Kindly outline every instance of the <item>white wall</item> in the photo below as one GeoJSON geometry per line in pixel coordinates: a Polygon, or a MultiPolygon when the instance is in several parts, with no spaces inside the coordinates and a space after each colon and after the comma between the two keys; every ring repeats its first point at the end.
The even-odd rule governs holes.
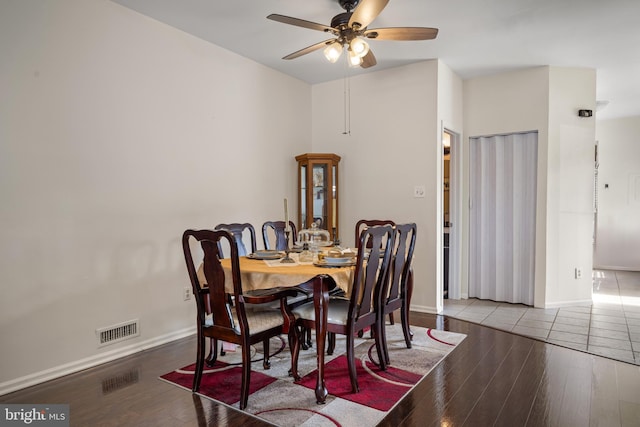
{"type": "Polygon", "coordinates": [[[640,271],[640,116],[611,120],[602,120],[597,122],[596,129],[600,165],[598,175],[598,213],[594,263],[597,268],[605,268],[640,271]]]}
{"type": "Polygon", "coordinates": [[[296,176],[294,155],[311,150],[311,86],[105,0],[4,1],[0,7],[0,204],[0,281],[4,290],[0,302],[0,339],[1,343],[0,393],[84,367],[194,331],[194,302],[182,300],[182,288],[188,284],[179,238],[186,228],[211,227],[220,222],[249,221],[255,224],[282,217],[282,197],[295,198],[296,176]],[[136,318],[141,320],[141,337],[99,350],[94,329],[136,318]]]}
{"type": "Polygon", "coordinates": [[[354,225],[360,219],[392,219],[398,222],[416,222],[418,230],[414,262],[415,286],[412,302],[412,309],[435,312],[438,263],[440,256],[438,246],[437,205],[441,196],[438,177],[440,143],[437,104],[438,61],[428,61],[397,68],[351,77],[351,135],[344,135],[343,80],[329,82],[313,86],[313,126],[312,139],[314,152],[332,152],[341,156],[340,170],[341,186],[339,233],[344,244],[354,245],[354,225]],[[425,185],[426,194],[425,198],[414,198],[414,185],[425,185]]]}
{"type": "MultiPolygon", "coordinates": [[[[444,222],[442,200],[443,178],[443,151],[441,143],[444,129],[456,133],[461,137],[463,133],[463,81],[443,61],[438,61],[438,92],[437,121],[440,127],[437,138],[438,144],[436,148],[438,155],[438,169],[435,170],[437,185],[441,192],[438,201],[436,213],[436,252],[439,256],[443,255],[442,246],[443,226],[444,222]]],[[[449,276],[449,290],[454,286],[461,286],[462,282],[467,283],[468,277],[468,271],[467,264],[463,261],[467,252],[462,240],[464,228],[464,214],[463,203],[464,187],[463,182],[457,180],[458,176],[451,176],[450,181],[451,185],[450,198],[450,208],[453,215],[456,209],[461,210],[461,222],[452,217],[453,224],[450,228],[450,249],[449,258],[451,274],[449,276]]],[[[454,173],[463,171],[464,154],[460,147],[453,146],[451,150],[450,170],[454,173]]],[[[443,260],[439,257],[436,261],[438,283],[436,299],[438,313],[443,310],[442,280],[443,276],[443,260]]]]}
{"type": "MultiPolygon", "coordinates": [[[[529,69],[471,79],[464,81],[464,120],[465,124],[464,147],[465,158],[468,159],[470,137],[538,130],[538,178],[537,185],[535,290],[536,306],[542,305],[537,301],[540,296],[544,302],[546,259],[545,261],[546,238],[546,159],[549,93],[548,86],[548,66],[529,69]]],[[[469,241],[469,232],[467,228],[464,240],[469,241]]],[[[468,161],[464,170],[468,173],[468,161]]],[[[468,188],[465,196],[468,198],[468,188]]]]}
{"type": "Polygon", "coordinates": [[[592,262],[589,240],[593,230],[589,222],[588,200],[590,196],[590,184],[588,171],[593,169],[593,143],[595,134],[593,118],[585,119],[577,117],[578,109],[595,107],[595,71],[575,68],[540,67],[466,80],[464,85],[465,153],[468,153],[468,137],[534,130],[538,130],[538,170],[536,224],[535,307],[543,307],[590,302],[590,274],[592,262]],[[583,278],[579,280],[574,278],[574,267],[582,268],[583,278]]]}
{"type": "Polygon", "coordinates": [[[593,261],[593,190],[595,135],[595,117],[583,118],[578,116],[578,109],[590,109],[595,111],[596,83],[596,72],[592,69],[549,67],[549,123],[547,209],[547,263],[545,307],[581,304],[591,304],[592,286],[591,274],[593,261]],[[582,270],[582,278],[576,278],[575,268],[582,270]]]}

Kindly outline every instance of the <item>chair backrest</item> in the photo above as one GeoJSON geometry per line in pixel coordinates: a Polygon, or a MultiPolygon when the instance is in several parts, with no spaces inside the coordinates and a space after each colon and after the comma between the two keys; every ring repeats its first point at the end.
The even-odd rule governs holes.
{"type": "Polygon", "coordinates": [[[186,230],[183,235],[182,241],[184,256],[192,287],[193,294],[196,300],[198,321],[204,326],[207,314],[212,315],[212,322],[222,335],[226,333],[230,336],[238,335],[241,330],[246,330],[242,325],[246,326],[246,314],[244,306],[238,296],[242,294],[238,253],[238,247],[234,235],[228,231],[223,229],[214,231],[210,230],[186,230]],[[223,257],[219,248],[221,242],[225,242],[230,248],[231,273],[234,287],[235,307],[230,306],[225,287],[225,273],[220,261],[223,257]],[[194,242],[198,243],[203,254],[203,271],[207,286],[201,288],[197,275],[197,269],[190,245],[194,242]],[[235,324],[231,309],[236,309],[239,325],[235,324]],[[209,298],[208,305],[205,298],[209,298]]]}
{"type": "MultiPolygon", "coordinates": [[[[355,244],[358,249],[360,244],[359,240],[361,233],[366,228],[375,226],[388,225],[394,226],[395,222],[391,220],[369,220],[361,219],[356,223],[355,228],[355,244]]],[[[364,247],[371,248],[371,243],[367,241],[367,245],[364,247]]]]}
{"type": "MultiPolygon", "coordinates": [[[[277,250],[282,251],[286,250],[285,225],[285,221],[267,221],[262,226],[262,232],[264,247],[267,250],[277,250]],[[272,242],[270,234],[275,235],[275,246],[272,242]]],[[[295,242],[297,236],[297,232],[295,224],[291,221],[289,223],[291,230],[289,237],[290,246],[295,242]]]]}
{"type": "Polygon", "coordinates": [[[415,223],[410,223],[406,224],[399,224],[395,226],[394,250],[388,273],[390,278],[387,282],[387,288],[382,291],[386,299],[385,303],[395,300],[405,296],[406,286],[411,266],[415,246],[417,227],[415,223]]]}
{"type": "MultiPolygon", "coordinates": [[[[256,242],[256,234],[253,225],[249,223],[230,223],[228,224],[219,224],[215,226],[214,230],[228,230],[232,235],[237,245],[238,256],[245,256],[256,251],[257,247],[256,242]],[[250,250],[249,252],[245,244],[245,235],[248,233],[250,241],[250,250]]],[[[222,247],[219,245],[222,254],[223,254],[222,247]]]]}
{"type": "Polygon", "coordinates": [[[385,282],[388,278],[388,270],[394,246],[394,228],[390,225],[385,225],[365,228],[359,237],[359,241],[362,246],[369,241],[373,243],[370,251],[360,250],[357,257],[350,300],[349,317],[357,321],[366,317],[375,316],[381,301],[380,296],[385,286],[385,282]]]}

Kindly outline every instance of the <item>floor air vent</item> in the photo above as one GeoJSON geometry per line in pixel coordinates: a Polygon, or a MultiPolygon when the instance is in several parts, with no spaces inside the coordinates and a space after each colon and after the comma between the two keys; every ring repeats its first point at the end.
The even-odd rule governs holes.
{"type": "Polygon", "coordinates": [[[99,342],[99,346],[103,346],[111,344],[135,337],[139,335],[139,320],[135,319],[130,321],[104,328],[97,329],[96,331],[99,342]]]}

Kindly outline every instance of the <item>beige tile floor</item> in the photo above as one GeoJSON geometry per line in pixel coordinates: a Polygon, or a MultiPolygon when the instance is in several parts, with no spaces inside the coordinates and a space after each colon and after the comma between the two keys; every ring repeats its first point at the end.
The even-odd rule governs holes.
{"type": "Polygon", "coordinates": [[[545,309],[533,308],[525,305],[505,303],[477,299],[459,300],[445,300],[444,315],[536,338],[567,347],[635,364],[640,366],[640,272],[604,270],[593,270],[593,305],[545,309]]]}

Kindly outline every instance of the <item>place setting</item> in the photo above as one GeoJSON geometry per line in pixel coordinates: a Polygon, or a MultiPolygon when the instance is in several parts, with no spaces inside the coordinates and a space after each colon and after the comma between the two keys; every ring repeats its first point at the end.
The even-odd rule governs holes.
{"type": "Polygon", "coordinates": [[[322,252],[318,253],[318,260],[314,262],[314,265],[320,267],[344,267],[353,266],[356,264],[357,252],[354,251],[348,248],[343,250],[339,248],[332,248],[327,251],[326,254],[322,252]]]}
{"type": "Polygon", "coordinates": [[[285,255],[284,251],[273,250],[258,250],[252,253],[246,255],[247,258],[257,260],[278,260],[284,257],[285,255]]]}

